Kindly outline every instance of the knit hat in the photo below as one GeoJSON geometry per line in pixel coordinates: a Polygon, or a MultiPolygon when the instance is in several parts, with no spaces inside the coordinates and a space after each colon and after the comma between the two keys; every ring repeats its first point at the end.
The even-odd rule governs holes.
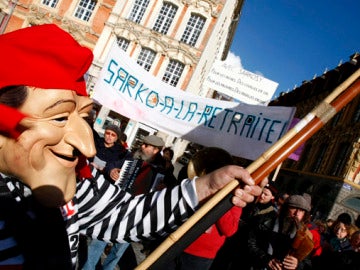
{"type": "Polygon", "coordinates": [[[121,137],[122,132],[121,131],[119,127],[115,125],[110,125],[106,127],[105,130],[110,130],[116,133],[117,134],[117,138],[120,139],[121,137]]]}
{"type": "Polygon", "coordinates": [[[272,182],[270,182],[263,188],[265,188],[269,189],[274,197],[277,196],[278,192],[277,188],[274,186],[272,182]]]}
{"type": "Polygon", "coordinates": [[[163,147],[165,144],[163,140],[159,137],[155,135],[149,135],[144,138],[143,143],[151,145],[158,147],[163,147]]]}
{"type": "Polygon", "coordinates": [[[288,206],[297,208],[310,212],[311,208],[311,198],[309,194],[305,194],[301,195],[290,195],[287,201],[288,206]]]}
{"type": "MultiPolygon", "coordinates": [[[[93,55],[90,49],[81,46],[70,34],[53,24],[46,24],[44,25],[34,26],[21,29],[8,33],[0,35],[0,58],[3,62],[0,66],[0,89],[9,86],[25,85],[47,89],[65,89],[74,90],[78,95],[87,96],[84,76],[91,64],[93,59],[93,55]]],[[[13,108],[0,104],[0,131],[8,133],[15,138],[19,135],[15,131],[16,126],[25,116],[13,108]]]]}

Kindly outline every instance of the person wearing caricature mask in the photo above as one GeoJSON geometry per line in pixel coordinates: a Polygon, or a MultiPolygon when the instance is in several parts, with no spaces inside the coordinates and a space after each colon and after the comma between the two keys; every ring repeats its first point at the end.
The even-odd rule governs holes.
{"type": "Polygon", "coordinates": [[[88,179],[86,159],[95,156],[96,152],[91,129],[85,120],[93,106],[93,102],[87,95],[84,76],[92,62],[93,56],[91,50],[80,45],[70,34],[53,24],[46,24],[17,30],[0,36],[0,57],[3,63],[0,67],[0,230],[2,241],[0,247],[0,264],[3,268],[34,269],[76,269],[79,233],[106,241],[123,242],[136,241],[142,237],[146,237],[144,231],[155,232],[167,232],[166,228],[176,229],[175,221],[184,222],[204,200],[210,197],[231,180],[238,179],[244,184],[234,191],[232,201],[237,207],[243,207],[261,193],[261,188],[255,184],[247,170],[237,166],[227,166],[194,181],[187,179],[173,189],[170,196],[159,196],[158,192],[137,196],[133,196],[108,182],[101,176],[97,180],[95,189],[88,179]],[[152,217],[163,216],[163,223],[151,226],[152,217]],[[144,209],[144,200],[153,202],[144,209]],[[163,206],[173,203],[171,211],[163,206]],[[136,219],[140,212],[144,218],[140,220],[136,219]],[[125,207],[130,216],[125,216],[124,209],[125,207]],[[118,230],[119,226],[127,230],[118,230]]]}

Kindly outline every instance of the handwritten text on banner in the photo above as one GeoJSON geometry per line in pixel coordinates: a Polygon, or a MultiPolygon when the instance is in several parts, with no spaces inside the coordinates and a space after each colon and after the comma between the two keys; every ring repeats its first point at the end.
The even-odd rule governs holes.
{"type": "Polygon", "coordinates": [[[130,118],[172,135],[207,146],[216,146],[224,148],[233,155],[250,159],[255,159],[283,135],[292,119],[295,109],[287,107],[269,107],[253,105],[248,105],[200,97],[183,91],[167,84],[145,71],[123,52],[118,46],[114,44],[103,67],[98,80],[95,86],[93,98],[110,109],[130,118]]]}

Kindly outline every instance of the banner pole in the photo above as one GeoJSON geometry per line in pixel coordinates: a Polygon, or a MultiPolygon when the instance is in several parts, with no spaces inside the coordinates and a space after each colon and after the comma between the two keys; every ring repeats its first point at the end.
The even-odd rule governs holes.
{"type": "MultiPolygon", "coordinates": [[[[303,119],[298,123],[276,143],[258,159],[252,163],[246,168],[250,173],[258,185],[271,171],[317,131],[342,108],[348,104],[354,97],[360,93],[360,81],[357,81],[353,86],[349,88],[360,75],[360,68],[339,86],[313,110],[303,119]],[[332,106],[330,103],[334,103],[332,106]]],[[[210,225],[214,223],[217,219],[220,213],[222,216],[231,206],[227,199],[231,193],[239,184],[238,180],[233,180],[220,190],[211,198],[182,225],[165,239],[159,247],[153,252],[140,264],[135,269],[139,270],[152,269],[151,267],[160,257],[164,253],[209,212],[213,208],[223,201],[227,203],[224,209],[219,210],[217,215],[212,215],[210,225]]]]}

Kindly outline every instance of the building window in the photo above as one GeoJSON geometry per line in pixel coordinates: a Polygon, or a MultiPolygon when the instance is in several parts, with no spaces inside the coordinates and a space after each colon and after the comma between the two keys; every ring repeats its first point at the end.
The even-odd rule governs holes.
{"type": "Polygon", "coordinates": [[[96,1],[90,0],[80,0],[80,1],[75,11],[74,17],[75,15],[75,17],[84,21],[89,21],[90,18],[94,10],[96,3],[96,1]]]}
{"type": "Polygon", "coordinates": [[[355,123],[359,122],[360,118],[360,105],[359,103],[353,115],[352,119],[353,123],[355,123]]]}
{"type": "Polygon", "coordinates": [[[331,171],[330,175],[335,176],[342,176],[340,175],[347,161],[348,161],[346,157],[348,156],[348,153],[350,149],[350,144],[348,143],[341,143],[338,149],[335,160],[333,166],[331,166],[331,171]]]}
{"type": "Polygon", "coordinates": [[[326,150],[327,152],[328,144],[321,144],[320,149],[318,153],[317,158],[315,160],[313,167],[311,171],[315,173],[318,173],[322,164],[322,162],[325,156],[326,150]]]}
{"type": "Polygon", "coordinates": [[[43,0],[42,3],[44,5],[48,6],[52,8],[55,8],[58,2],[58,0],[43,0]]]}
{"type": "Polygon", "coordinates": [[[144,14],[149,3],[149,0],[135,0],[135,2],[130,14],[129,19],[130,20],[139,24],[144,14]]]}
{"type": "Polygon", "coordinates": [[[130,41],[121,37],[117,37],[117,43],[122,50],[126,52],[130,42],[128,42],[130,41]]]}
{"type": "Polygon", "coordinates": [[[181,38],[181,41],[191,46],[195,46],[196,43],[199,37],[205,23],[205,19],[201,16],[194,14],[192,14],[188,22],[184,32],[181,38]]]}
{"type": "Polygon", "coordinates": [[[184,65],[181,63],[175,60],[170,60],[170,61],[167,67],[164,75],[162,79],[165,82],[175,87],[177,84],[180,78],[184,68],[184,65]]]}
{"type": "Polygon", "coordinates": [[[306,144],[305,148],[302,152],[300,158],[300,160],[298,162],[297,169],[302,170],[304,170],[308,162],[308,158],[311,148],[312,150],[312,145],[310,144],[306,144]]]}
{"type": "MultiPolygon", "coordinates": [[[[8,15],[6,13],[0,10],[0,29],[1,29],[3,24],[5,24],[6,19],[7,21],[8,15]]],[[[0,33],[2,33],[1,31],[0,33]]]]}
{"type": "Polygon", "coordinates": [[[344,109],[342,110],[336,114],[333,118],[331,122],[331,126],[334,127],[336,127],[340,120],[343,113],[344,109]]]}
{"type": "Polygon", "coordinates": [[[156,53],[155,52],[151,50],[146,48],[142,48],[142,49],[138,57],[137,62],[140,66],[141,66],[147,71],[149,71],[155,58],[156,53]]]}
{"type": "Polygon", "coordinates": [[[352,197],[350,198],[346,198],[343,202],[343,203],[345,206],[350,208],[358,212],[360,212],[360,197],[352,197]]]}
{"type": "Polygon", "coordinates": [[[178,7],[170,3],[164,2],[159,14],[154,25],[153,30],[157,31],[163,34],[167,34],[168,31],[177,11],[178,7]]]}

